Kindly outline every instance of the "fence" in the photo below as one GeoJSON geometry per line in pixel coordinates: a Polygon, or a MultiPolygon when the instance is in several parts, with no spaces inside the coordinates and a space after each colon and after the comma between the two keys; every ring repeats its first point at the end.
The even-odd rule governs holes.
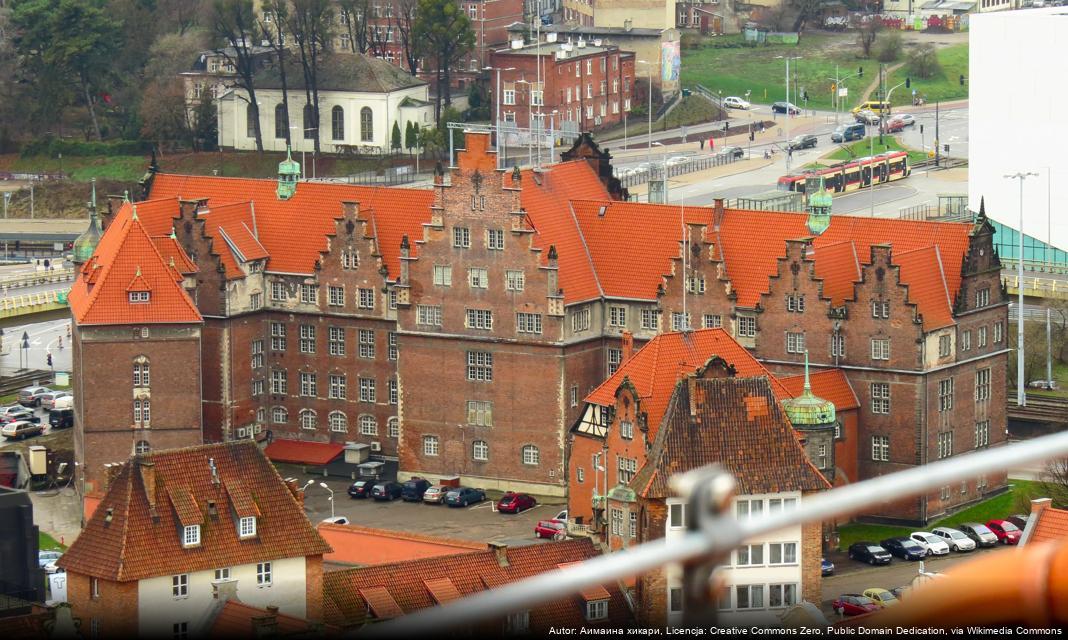
{"type": "Polygon", "coordinates": [[[348,183],[362,185],[380,185],[389,186],[413,183],[417,178],[414,167],[406,166],[389,168],[383,172],[371,170],[349,175],[346,178],[348,183]]]}
{"type": "Polygon", "coordinates": [[[25,294],[10,297],[0,298],[0,318],[10,317],[60,309],[68,306],[68,297],[69,289],[65,290],[55,290],[41,293],[25,294]]]}
{"type": "MultiPolygon", "coordinates": [[[[1068,300],[1068,280],[1052,278],[1029,277],[1025,276],[1022,280],[1023,284],[1023,296],[1032,297],[1068,300]]],[[[1008,293],[1014,295],[1019,294],[1021,278],[1017,275],[1002,275],[1002,281],[1008,293]]]]}
{"type": "Polygon", "coordinates": [[[4,279],[0,280],[0,295],[6,295],[8,290],[50,283],[70,281],[74,279],[74,269],[71,268],[56,270],[42,271],[4,279]]]}
{"type": "MultiPolygon", "coordinates": [[[[740,148],[733,151],[729,150],[721,152],[715,155],[703,156],[695,156],[674,164],[667,164],[667,178],[673,177],[733,163],[744,158],[744,152],[739,154],[740,148]]],[[[653,180],[661,179],[665,163],[656,163],[646,167],[618,173],[617,176],[624,187],[632,187],[653,180]]]]}

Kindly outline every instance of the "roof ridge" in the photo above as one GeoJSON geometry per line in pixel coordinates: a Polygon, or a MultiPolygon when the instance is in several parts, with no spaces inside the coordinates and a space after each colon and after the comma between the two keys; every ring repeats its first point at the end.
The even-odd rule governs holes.
{"type": "Polygon", "coordinates": [[[127,478],[124,508],[122,533],[120,537],[121,543],[119,553],[119,565],[116,578],[121,579],[125,571],[125,561],[128,538],[129,517],[130,507],[132,500],[134,476],[130,462],[125,462],[123,472],[127,478]]]}
{"type": "Polygon", "coordinates": [[[953,310],[953,304],[948,290],[948,286],[946,281],[944,267],[942,262],[940,250],[938,245],[934,245],[935,255],[935,260],[938,266],[939,272],[939,276],[946,299],[948,308],[952,318],[953,310]]]}
{"type": "Polygon", "coordinates": [[[585,252],[596,285],[601,298],[605,297],[604,290],[600,282],[600,278],[597,272],[597,266],[593,259],[581,225],[575,213],[573,203],[569,198],[567,201],[569,213],[574,224],[579,239],[585,252]]]}

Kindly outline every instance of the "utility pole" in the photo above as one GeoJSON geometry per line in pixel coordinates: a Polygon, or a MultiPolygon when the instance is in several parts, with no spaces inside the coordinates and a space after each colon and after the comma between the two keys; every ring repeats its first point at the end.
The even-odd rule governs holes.
{"type": "Polygon", "coordinates": [[[1023,267],[1024,243],[1023,239],[1024,235],[1023,185],[1026,178],[1039,175],[1034,172],[1019,172],[1002,176],[1008,179],[1018,179],[1020,191],[1019,197],[1020,205],[1020,220],[1018,232],[1018,249],[1019,253],[1017,259],[1018,270],[1017,281],[1018,292],[1017,349],[1017,402],[1020,407],[1026,406],[1026,398],[1024,376],[1024,290],[1023,267]]]}
{"type": "Polygon", "coordinates": [[[1047,353],[1047,360],[1046,379],[1048,384],[1052,385],[1052,354],[1051,331],[1051,309],[1047,306],[1046,313],[1046,331],[1047,353]]]}
{"type": "Polygon", "coordinates": [[[940,167],[940,140],[939,117],[940,113],[938,100],[936,100],[936,120],[935,143],[935,163],[936,167],[940,167]]]}

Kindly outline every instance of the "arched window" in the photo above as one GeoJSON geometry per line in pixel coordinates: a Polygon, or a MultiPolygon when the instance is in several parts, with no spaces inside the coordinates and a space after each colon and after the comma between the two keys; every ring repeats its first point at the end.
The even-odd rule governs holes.
{"type": "Polygon", "coordinates": [[[522,460],[523,464],[532,465],[538,465],[540,462],[540,453],[538,448],[533,445],[527,445],[522,448],[522,460]]]}
{"type": "Polygon", "coordinates": [[[477,440],[473,442],[472,449],[473,459],[477,461],[488,461],[488,443],[483,440],[477,440]]]}
{"type": "Polygon", "coordinates": [[[369,142],[373,140],[374,136],[373,127],[373,115],[372,110],[368,107],[363,107],[360,112],[360,125],[361,141],[369,142]]]}
{"type": "Polygon", "coordinates": [[[378,435],[377,422],[374,416],[364,414],[359,417],[359,426],[361,435],[375,436],[378,435]]]}
{"type": "Polygon", "coordinates": [[[285,139],[289,124],[286,109],[284,103],[278,103],[275,108],[275,137],[278,139],[285,139]]]}
{"type": "Polygon", "coordinates": [[[314,430],[317,425],[317,418],[315,412],[308,409],[300,410],[299,416],[301,428],[308,430],[314,430]]]}
{"type": "Polygon", "coordinates": [[[344,140],[345,135],[344,128],[344,109],[340,106],[334,106],[331,111],[332,139],[339,141],[344,140]]]}
{"type": "Polygon", "coordinates": [[[399,422],[398,418],[394,416],[389,418],[387,422],[387,433],[388,437],[395,438],[399,437],[399,422]]]}
{"type": "Polygon", "coordinates": [[[286,408],[279,406],[275,406],[272,411],[272,421],[277,424],[284,424],[288,422],[288,412],[286,408]]]}
{"type": "Polygon", "coordinates": [[[148,357],[140,356],[134,359],[133,370],[133,385],[135,388],[150,387],[150,370],[148,357]]]}
{"type": "Polygon", "coordinates": [[[256,122],[258,118],[258,113],[254,104],[250,102],[247,106],[246,111],[246,137],[255,139],[256,134],[256,122]]]}
{"type": "Polygon", "coordinates": [[[134,451],[134,455],[141,455],[146,454],[150,452],[151,448],[148,442],[144,440],[140,440],[135,444],[134,451]]]}
{"type": "Polygon", "coordinates": [[[439,438],[436,436],[428,435],[423,437],[423,445],[424,455],[429,456],[435,456],[439,455],[439,438]]]}
{"type": "Polygon", "coordinates": [[[342,411],[335,411],[330,414],[329,418],[330,430],[333,432],[347,432],[347,417],[342,411]]]}
{"type": "Polygon", "coordinates": [[[314,131],[313,108],[311,104],[305,104],[303,111],[302,125],[304,132],[304,139],[314,139],[314,131]]]}

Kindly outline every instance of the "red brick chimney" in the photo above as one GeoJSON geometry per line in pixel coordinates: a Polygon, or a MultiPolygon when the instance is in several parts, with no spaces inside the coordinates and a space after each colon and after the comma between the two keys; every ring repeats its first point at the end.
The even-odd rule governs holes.
{"type": "Polygon", "coordinates": [[[489,549],[493,551],[500,567],[509,567],[509,562],[507,556],[508,545],[498,542],[489,542],[488,545],[489,549]]]}
{"type": "Polygon", "coordinates": [[[633,334],[629,331],[626,330],[622,332],[622,357],[621,364],[630,360],[633,355],[634,347],[633,334]]]}
{"type": "Polygon", "coordinates": [[[1035,518],[1035,522],[1039,518],[1041,513],[1050,507],[1052,502],[1051,498],[1040,498],[1031,500],[1031,515],[1035,518]]]}

